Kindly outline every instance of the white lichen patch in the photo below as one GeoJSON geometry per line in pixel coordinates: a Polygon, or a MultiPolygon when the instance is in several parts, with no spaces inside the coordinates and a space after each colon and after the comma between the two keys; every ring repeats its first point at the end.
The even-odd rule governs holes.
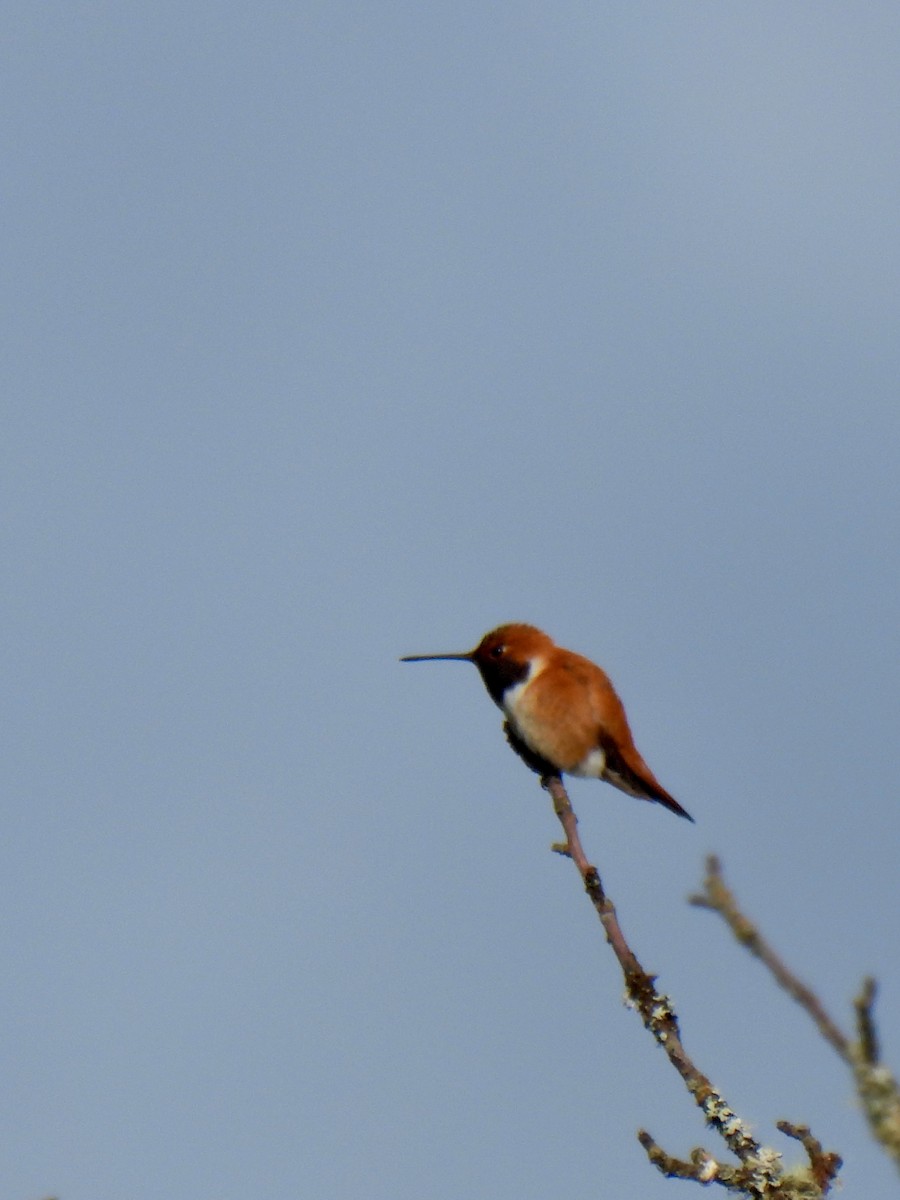
{"type": "Polygon", "coordinates": [[[672,1018],[672,1009],[669,997],[665,996],[660,996],[655,1002],[650,1012],[651,1020],[658,1023],[672,1018]]]}
{"type": "Polygon", "coordinates": [[[709,1156],[704,1156],[703,1160],[699,1165],[697,1176],[698,1180],[703,1183],[707,1183],[711,1182],[717,1178],[720,1169],[718,1162],[709,1156]]]}

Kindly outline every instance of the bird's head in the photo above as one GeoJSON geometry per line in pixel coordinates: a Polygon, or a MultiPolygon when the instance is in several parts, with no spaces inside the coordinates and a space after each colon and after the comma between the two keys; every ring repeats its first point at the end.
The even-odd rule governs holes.
{"type": "Polygon", "coordinates": [[[471,662],[476,666],[490,695],[500,707],[507,689],[526,680],[533,663],[555,647],[552,639],[534,626],[510,622],[487,633],[476,647],[470,652],[407,656],[400,660],[406,662],[445,660],[471,662]]]}

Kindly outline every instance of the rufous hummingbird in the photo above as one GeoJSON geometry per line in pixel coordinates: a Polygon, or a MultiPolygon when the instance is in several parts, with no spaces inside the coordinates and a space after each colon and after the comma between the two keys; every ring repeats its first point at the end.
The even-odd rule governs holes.
{"type": "Polygon", "coordinates": [[[545,777],[565,773],[576,776],[603,779],[629,795],[658,802],[685,819],[693,820],[683,807],[660,785],[635,746],[623,705],[605,672],[587,658],[557,646],[547,634],[529,624],[506,624],[486,634],[475,649],[466,653],[405,656],[401,661],[456,660],[475,664],[490,695],[506,716],[505,730],[512,747],[534,771],[545,777]]]}

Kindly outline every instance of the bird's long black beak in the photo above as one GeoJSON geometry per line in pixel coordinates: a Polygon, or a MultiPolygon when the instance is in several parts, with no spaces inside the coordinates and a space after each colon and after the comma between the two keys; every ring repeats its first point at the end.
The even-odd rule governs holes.
{"type": "Polygon", "coordinates": [[[473,658],[473,652],[466,653],[442,654],[407,656],[401,658],[400,662],[412,662],[444,660],[449,661],[464,661],[471,662],[473,658]]]}

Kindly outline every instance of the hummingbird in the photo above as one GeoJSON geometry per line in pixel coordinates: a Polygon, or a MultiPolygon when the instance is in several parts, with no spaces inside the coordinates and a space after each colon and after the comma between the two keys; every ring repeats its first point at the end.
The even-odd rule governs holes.
{"type": "Polygon", "coordinates": [[[504,728],[511,746],[542,778],[566,773],[578,777],[599,778],[631,796],[659,803],[678,815],[693,821],[689,813],[661,786],[636,748],[622,703],[605,671],[587,658],[558,646],[546,633],[528,624],[510,623],[488,632],[471,652],[404,656],[403,662],[447,660],[474,663],[489,694],[506,716],[504,728]]]}

